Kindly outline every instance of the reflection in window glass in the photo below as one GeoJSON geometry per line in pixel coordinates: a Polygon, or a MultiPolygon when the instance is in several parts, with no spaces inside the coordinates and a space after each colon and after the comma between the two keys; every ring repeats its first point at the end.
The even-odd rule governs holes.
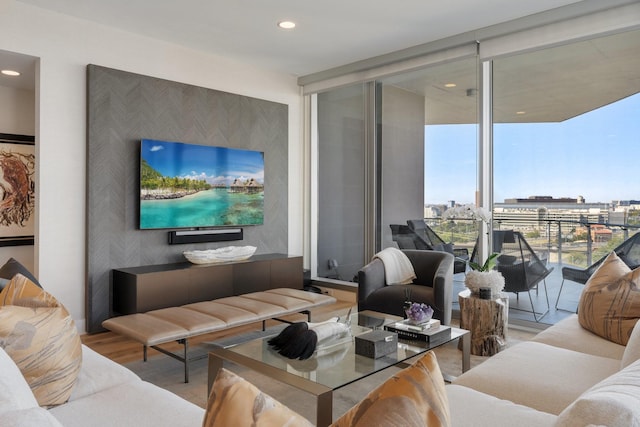
{"type": "Polygon", "coordinates": [[[363,264],[364,256],[364,190],[365,88],[363,84],[349,86],[318,94],[318,202],[317,276],[349,281],[363,264]]]}

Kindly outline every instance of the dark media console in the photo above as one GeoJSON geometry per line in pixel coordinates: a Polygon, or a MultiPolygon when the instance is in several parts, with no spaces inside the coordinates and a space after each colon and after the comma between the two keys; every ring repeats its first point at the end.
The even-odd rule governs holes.
{"type": "Polygon", "coordinates": [[[156,309],[179,306],[186,304],[270,289],[287,287],[297,289],[303,289],[303,261],[301,256],[290,256],[286,254],[264,254],[252,256],[249,260],[203,265],[197,265],[187,262],[116,269],[112,270],[112,315],[138,313],[156,309]]]}

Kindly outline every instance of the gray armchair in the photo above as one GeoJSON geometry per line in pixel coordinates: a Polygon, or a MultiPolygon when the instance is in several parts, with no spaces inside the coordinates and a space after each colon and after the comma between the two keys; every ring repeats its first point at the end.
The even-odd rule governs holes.
{"type": "Polygon", "coordinates": [[[453,274],[454,256],[448,253],[436,251],[410,250],[403,250],[411,262],[417,277],[412,284],[404,285],[386,285],[384,265],[380,259],[375,258],[358,272],[358,311],[371,310],[404,317],[403,304],[406,299],[407,292],[410,292],[410,301],[429,304],[434,310],[434,318],[439,319],[443,325],[450,325],[451,319],[453,284],[453,274]]]}

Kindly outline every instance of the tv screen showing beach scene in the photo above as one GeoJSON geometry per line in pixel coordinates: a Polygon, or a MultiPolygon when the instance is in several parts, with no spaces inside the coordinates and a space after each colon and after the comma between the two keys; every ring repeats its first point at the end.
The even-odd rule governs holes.
{"type": "Polygon", "coordinates": [[[264,224],[264,152],[221,147],[143,139],[140,148],[140,229],[193,228],[223,226],[257,225],[264,224]]]}

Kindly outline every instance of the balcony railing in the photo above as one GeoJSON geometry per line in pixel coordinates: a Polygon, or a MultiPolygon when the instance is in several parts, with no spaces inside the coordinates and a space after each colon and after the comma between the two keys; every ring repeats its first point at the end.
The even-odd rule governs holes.
{"type": "MultiPolygon", "coordinates": [[[[532,220],[501,215],[493,220],[493,229],[513,229],[522,233],[532,248],[539,254],[546,254],[549,262],[559,265],[569,265],[581,267],[587,267],[608,253],[614,248],[640,230],[640,224],[616,224],[605,222],[598,222],[566,220],[556,218],[532,220]]],[[[445,220],[438,218],[425,218],[426,223],[445,240],[453,243],[458,247],[466,247],[471,253],[475,245],[478,233],[477,222],[468,218],[453,218],[445,220]]]]}
{"type": "MultiPolygon", "coordinates": [[[[610,252],[623,241],[640,231],[640,224],[615,224],[606,222],[580,221],[559,218],[535,220],[511,217],[499,214],[494,216],[493,229],[513,229],[521,232],[529,244],[541,259],[546,259],[551,273],[545,280],[544,292],[534,294],[534,305],[539,310],[545,310],[547,296],[552,301],[549,313],[540,321],[544,323],[554,323],[577,311],[583,285],[566,283],[563,288],[562,266],[586,268],[610,252]]],[[[478,221],[466,218],[455,218],[444,220],[440,218],[425,218],[426,223],[444,240],[453,242],[456,247],[466,247],[471,254],[476,243],[478,232],[478,221]]],[[[534,318],[525,310],[530,310],[529,301],[525,298],[518,299],[517,295],[509,294],[510,322],[515,321],[531,322],[534,318]]],[[[464,278],[460,276],[454,279],[454,295],[464,289],[464,278]]]]}

